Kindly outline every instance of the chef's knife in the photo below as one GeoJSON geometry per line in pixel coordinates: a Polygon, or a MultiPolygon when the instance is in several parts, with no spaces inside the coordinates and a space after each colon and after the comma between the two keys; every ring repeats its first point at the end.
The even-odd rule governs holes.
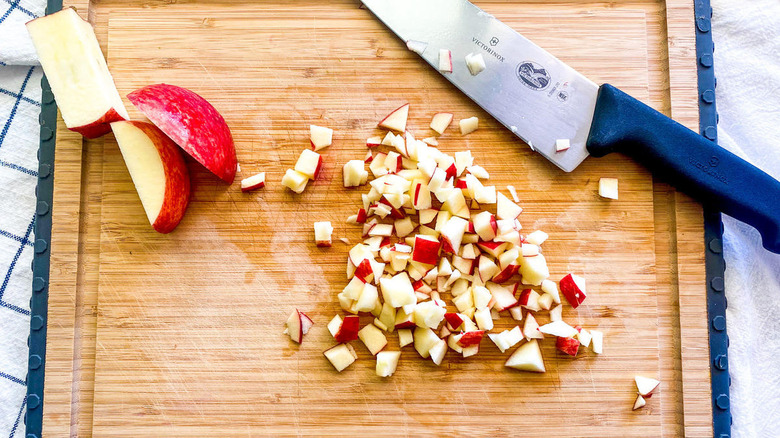
{"type": "Polygon", "coordinates": [[[434,68],[439,67],[439,49],[449,49],[452,55],[453,72],[442,74],[459,89],[534,149],[565,171],[571,172],[589,155],[600,157],[616,151],[629,155],[644,165],[656,175],[711,206],[758,229],[767,250],[780,254],[780,182],[743,160],[609,84],[599,86],[487,13],[465,0],[361,0],[378,18],[434,68]],[[483,55],[487,68],[477,75],[471,75],[464,58],[471,53],[483,55]],[[556,153],[558,139],[569,140],[570,149],[556,153]]]}

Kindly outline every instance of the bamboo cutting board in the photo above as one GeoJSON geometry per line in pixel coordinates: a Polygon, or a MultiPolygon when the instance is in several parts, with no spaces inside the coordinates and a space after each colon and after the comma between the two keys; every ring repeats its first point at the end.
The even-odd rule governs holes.
{"type": "MultiPolygon", "coordinates": [[[[224,115],[235,137],[242,177],[266,170],[267,188],[243,195],[236,184],[228,187],[190,160],[194,199],[181,226],[171,235],[157,235],[149,226],[113,138],[85,142],[61,128],[58,133],[44,425],[45,436],[268,436],[311,435],[502,436],[519,431],[529,436],[707,436],[711,431],[701,212],[695,203],[654,180],[645,170],[621,155],[588,160],[572,174],[565,174],[534,153],[419,60],[377,20],[351,0],[329,3],[303,0],[254,4],[227,2],[96,2],[79,9],[94,23],[121,95],[157,81],[176,84],[199,92],[224,115]],[[333,344],[324,326],[339,309],[334,296],[343,288],[347,245],[336,240],[329,250],[313,246],[313,221],[332,220],[336,236],[357,244],[360,230],[343,222],[360,204],[360,191],[342,188],[340,165],[365,155],[365,137],[378,134],[376,122],[403,102],[411,102],[409,128],[420,137],[432,134],[427,127],[433,112],[448,110],[458,118],[480,116],[480,130],[464,138],[452,127],[438,140],[446,153],[469,148],[497,187],[517,186],[525,211],[520,219],[526,229],[543,229],[552,235],[544,249],[554,280],[571,271],[586,274],[590,295],[577,311],[565,306],[565,320],[605,331],[605,354],[584,353],[573,360],[556,353],[550,340],[543,343],[547,374],[516,373],[503,367],[506,358],[486,339],[478,356],[463,361],[450,352],[440,368],[419,358],[411,347],[404,348],[397,373],[385,381],[374,376],[374,360],[358,340],[359,361],[339,375],[320,353],[333,344]],[[336,130],[334,145],[324,151],[324,175],[298,196],[280,187],[281,176],[308,144],[308,124],[323,124],[336,130]],[[280,333],[286,316],[296,307],[310,315],[316,324],[300,347],[280,333]],[[634,374],[659,377],[663,387],[644,410],[632,412],[634,374]],[[609,202],[596,196],[599,177],[619,176],[621,200],[609,202]]],[[[692,5],[681,0],[609,3],[477,2],[480,6],[598,82],[610,82],[692,127],[696,123],[696,95],[692,5]]],[[[511,320],[505,316],[496,327],[511,328],[511,320]]],[[[398,349],[393,334],[388,349],[398,349]]]]}

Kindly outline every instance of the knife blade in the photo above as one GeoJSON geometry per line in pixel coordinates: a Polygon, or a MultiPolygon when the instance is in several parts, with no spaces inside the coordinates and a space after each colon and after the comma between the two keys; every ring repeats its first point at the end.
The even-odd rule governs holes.
{"type": "Polygon", "coordinates": [[[506,25],[467,1],[457,0],[363,0],[364,4],[388,27],[403,40],[421,42],[425,48],[419,55],[433,67],[437,69],[440,48],[451,50],[454,67],[452,72],[442,75],[501,123],[537,151],[566,172],[574,170],[588,155],[585,145],[595,105],[598,88],[596,84],[506,25]],[[470,53],[482,53],[487,69],[472,77],[463,58],[470,53]],[[564,153],[556,153],[555,142],[559,139],[568,139],[571,148],[564,153]]]}
{"type": "Polygon", "coordinates": [[[440,72],[448,80],[496,119],[542,155],[565,171],[571,172],[589,155],[600,157],[612,152],[622,152],[644,165],[655,175],[712,207],[755,227],[762,234],[763,246],[769,251],[780,254],[780,182],[761,170],[609,84],[597,85],[517,32],[466,0],[361,0],[363,4],[425,61],[438,70],[440,49],[451,51],[453,72],[440,72]],[[481,53],[487,68],[477,75],[472,75],[465,62],[465,56],[481,53]],[[570,148],[557,153],[555,145],[558,139],[569,140],[570,148]]]}

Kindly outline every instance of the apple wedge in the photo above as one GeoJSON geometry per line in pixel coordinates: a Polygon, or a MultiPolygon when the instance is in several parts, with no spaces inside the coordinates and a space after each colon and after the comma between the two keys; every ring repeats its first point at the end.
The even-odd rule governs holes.
{"type": "Polygon", "coordinates": [[[206,99],[187,89],[170,84],[154,84],[132,92],[127,97],[145,116],[191,156],[209,170],[227,183],[233,183],[237,168],[236,151],[230,130],[222,116],[206,99]]]}
{"type": "Polygon", "coordinates": [[[350,365],[357,359],[357,355],[351,345],[347,344],[339,344],[327,350],[323,353],[325,356],[339,373],[350,365]]]}
{"type": "Polygon", "coordinates": [[[406,126],[409,109],[409,104],[407,103],[396,109],[383,119],[378,125],[379,127],[388,129],[399,132],[403,132],[406,130],[406,126]]]}
{"type": "Polygon", "coordinates": [[[265,172],[261,172],[259,173],[244,179],[241,182],[241,192],[248,192],[257,189],[263,188],[265,185],[265,172]]]}
{"type": "Polygon", "coordinates": [[[638,392],[642,397],[647,397],[653,393],[657,389],[661,382],[658,380],[641,376],[635,376],[635,381],[638,392]]]}
{"type": "Polygon", "coordinates": [[[376,375],[380,377],[387,377],[392,376],[396,370],[401,354],[400,351],[382,351],[376,354],[376,375]]]}
{"type": "Polygon", "coordinates": [[[542,355],[537,340],[533,339],[520,346],[508,359],[504,366],[523,371],[544,373],[546,371],[544,365],[542,355]]]}
{"type": "Polygon", "coordinates": [[[430,128],[436,132],[441,135],[451,123],[454,117],[452,113],[435,113],[430,124],[430,128]]]}
{"type": "Polygon", "coordinates": [[[65,8],[58,12],[32,20],[26,26],[67,128],[89,138],[99,137],[111,131],[110,122],[130,119],[109,71],[93,29],[89,23],[83,20],[73,8],[65,8]]]}
{"type": "Polygon", "coordinates": [[[186,165],[179,149],[162,131],[150,123],[137,121],[118,121],[109,125],[114,133],[124,160],[150,223],[155,230],[161,233],[169,233],[176,227],[183,217],[190,199],[190,180],[186,165]]]}

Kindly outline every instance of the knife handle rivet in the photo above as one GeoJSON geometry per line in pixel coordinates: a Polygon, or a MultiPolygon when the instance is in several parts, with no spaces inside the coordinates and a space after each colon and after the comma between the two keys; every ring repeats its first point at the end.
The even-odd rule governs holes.
{"type": "Polygon", "coordinates": [[[697,22],[697,27],[702,33],[706,33],[710,31],[710,20],[705,17],[699,17],[696,22],[697,22]]]}
{"type": "Polygon", "coordinates": [[[37,331],[43,328],[44,323],[43,318],[39,315],[37,315],[31,318],[31,328],[33,331],[37,331]]]}
{"type": "Polygon", "coordinates": [[[720,315],[714,317],[712,321],[713,328],[718,331],[724,331],[726,328],[726,320],[724,316],[720,315]]]}
{"type": "Polygon", "coordinates": [[[43,253],[47,250],[48,246],[48,242],[42,239],[39,239],[35,241],[34,245],[34,249],[35,253],[39,254],[43,253]]]}
{"type": "Polygon", "coordinates": [[[39,292],[43,291],[46,286],[46,280],[41,277],[35,277],[32,283],[33,289],[35,292],[39,292]]]}
{"type": "Polygon", "coordinates": [[[709,241],[709,242],[708,246],[711,252],[718,254],[722,252],[722,243],[720,239],[714,238],[709,241]]]}
{"type": "Polygon", "coordinates": [[[715,94],[713,90],[708,89],[703,92],[701,96],[702,100],[706,103],[710,104],[714,102],[715,98],[715,94]]]}
{"type": "Polygon", "coordinates": [[[34,394],[29,394],[27,400],[27,405],[28,409],[36,409],[40,404],[40,399],[38,395],[34,394]]]}
{"type": "Polygon", "coordinates": [[[717,292],[722,292],[724,289],[724,281],[722,277],[715,277],[711,279],[710,284],[713,290],[717,292]]]}
{"type": "Polygon", "coordinates": [[[39,368],[42,364],[42,360],[40,356],[35,354],[30,356],[29,361],[29,367],[31,370],[35,370],[39,368]]]}
{"type": "Polygon", "coordinates": [[[713,59],[712,55],[708,54],[704,54],[700,56],[699,61],[702,66],[707,67],[712,67],[713,63],[713,59]]]}

